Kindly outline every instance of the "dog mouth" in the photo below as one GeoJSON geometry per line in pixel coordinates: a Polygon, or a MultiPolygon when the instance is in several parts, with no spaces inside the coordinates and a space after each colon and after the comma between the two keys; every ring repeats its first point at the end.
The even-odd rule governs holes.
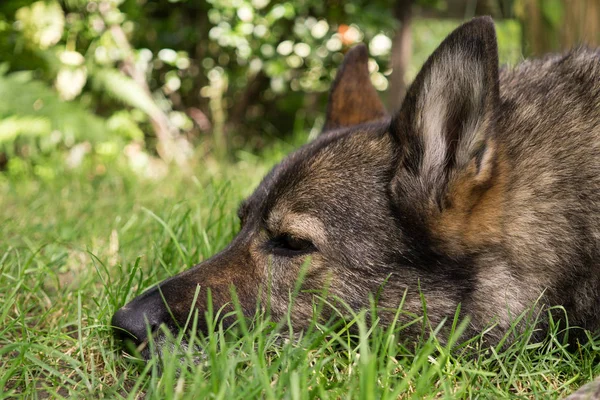
{"type": "MultiPolygon", "coordinates": [[[[144,339],[141,343],[137,344],[127,338],[120,343],[123,357],[127,359],[134,361],[147,361],[151,359],[154,354],[159,354],[158,347],[154,352],[150,345],[151,341],[150,339],[144,339]]],[[[163,340],[158,340],[161,336],[157,334],[153,334],[153,340],[157,345],[163,340]]]]}
{"type": "Polygon", "coordinates": [[[151,335],[138,343],[128,338],[121,339],[121,351],[124,358],[134,362],[141,362],[146,363],[155,360],[157,366],[161,371],[162,365],[174,359],[178,360],[180,365],[198,365],[206,358],[204,347],[199,343],[199,339],[195,338],[193,339],[186,334],[180,334],[176,337],[169,331],[165,332],[165,328],[161,326],[161,329],[154,330],[151,335]]]}
{"type": "Polygon", "coordinates": [[[150,335],[139,341],[131,332],[115,329],[114,333],[121,351],[124,358],[134,361],[147,361],[151,359],[154,354],[159,355],[164,341],[165,335],[158,330],[154,330],[150,335]]]}

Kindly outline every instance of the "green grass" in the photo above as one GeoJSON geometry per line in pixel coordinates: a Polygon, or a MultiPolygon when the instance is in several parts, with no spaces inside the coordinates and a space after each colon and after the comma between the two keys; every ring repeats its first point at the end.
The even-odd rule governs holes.
{"type": "MultiPolygon", "coordinates": [[[[111,335],[110,318],[116,309],[154,283],[199,262],[225,246],[237,229],[235,210],[238,202],[249,193],[269,167],[292,146],[282,146],[260,158],[242,153],[240,162],[220,167],[212,161],[199,163],[191,174],[174,173],[156,182],[139,178],[118,164],[92,163],[76,173],[60,169],[50,178],[37,178],[26,169],[16,176],[0,176],[0,224],[2,231],[0,255],[0,397],[51,398],[69,397],[89,398],[257,398],[560,398],[600,373],[597,357],[599,340],[567,350],[555,328],[544,343],[529,342],[533,327],[520,335],[512,346],[484,347],[476,338],[468,343],[441,344],[428,334],[415,342],[403,340],[402,326],[381,327],[373,311],[348,314],[344,325],[313,325],[309,331],[287,338],[279,334],[286,321],[278,325],[260,315],[249,328],[241,322],[226,332],[215,322],[210,334],[197,339],[205,351],[199,362],[193,351],[164,355],[164,369],[157,357],[146,364],[125,356],[111,335]]],[[[446,322],[461,332],[458,320],[446,322]]]]}

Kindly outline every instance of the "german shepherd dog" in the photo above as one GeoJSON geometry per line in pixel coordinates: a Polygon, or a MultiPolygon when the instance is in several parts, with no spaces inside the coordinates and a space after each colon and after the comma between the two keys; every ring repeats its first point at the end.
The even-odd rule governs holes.
{"type": "MultiPolygon", "coordinates": [[[[567,54],[524,62],[515,68],[499,70],[495,29],[492,19],[482,16],[463,25],[450,34],[426,62],[408,92],[401,108],[389,117],[369,79],[367,49],[361,44],[348,52],[331,89],[324,130],[317,139],[289,155],[267,175],[257,189],[239,208],[241,231],[222,252],[196,266],[155,286],[116,312],[111,324],[138,344],[147,340],[147,332],[159,332],[160,324],[176,334],[193,310],[206,311],[209,288],[215,309],[232,302],[230,288],[234,286],[243,312],[253,317],[257,304],[270,304],[271,319],[279,320],[287,313],[289,299],[300,273],[306,269],[302,287],[291,312],[291,325],[300,330],[311,320],[314,291],[324,287],[356,311],[370,307],[370,296],[376,293],[381,309],[396,309],[403,299],[406,312],[423,315],[423,298],[432,325],[453,317],[458,307],[471,320],[465,335],[475,335],[495,324],[485,335],[490,343],[499,342],[515,318],[531,307],[562,306],[568,315],[570,324],[600,332],[600,52],[582,49],[567,54]]],[[[422,328],[415,325],[405,335],[420,334],[422,328]]],[[[392,315],[381,314],[384,324],[392,315]]]]}

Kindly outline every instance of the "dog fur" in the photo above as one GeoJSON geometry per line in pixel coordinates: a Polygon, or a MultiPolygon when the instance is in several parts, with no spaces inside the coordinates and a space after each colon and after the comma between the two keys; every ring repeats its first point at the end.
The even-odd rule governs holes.
{"type": "MultiPolygon", "coordinates": [[[[596,332],[600,331],[600,78],[600,51],[580,49],[567,54],[526,61],[516,67],[499,70],[495,30],[491,18],[475,18],[452,32],[429,58],[411,86],[401,108],[389,118],[369,80],[367,49],[361,45],[349,51],[332,87],[324,131],[317,139],[288,156],[266,176],[258,188],[240,207],[241,230],[228,247],[210,259],[161,283],[116,312],[112,325],[131,333],[140,342],[145,339],[146,323],[155,331],[162,323],[174,332],[184,325],[191,309],[206,310],[206,291],[210,288],[215,309],[230,303],[230,287],[234,285],[245,315],[254,316],[256,304],[269,304],[273,320],[286,315],[290,293],[307,258],[311,258],[302,289],[327,290],[356,310],[369,308],[369,296],[377,293],[381,310],[395,310],[405,295],[404,310],[420,316],[425,297],[429,321],[434,325],[453,315],[458,307],[471,319],[466,335],[474,335],[495,324],[485,336],[491,344],[499,341],[516,316],[532,307],[563,306],[571,324],[596,332]]],[[[311,320],[313,291],[302,290],[293,304],[292,322],[299,330],[311,320]]],[[[406,336],[419,334],[421,327],[408,327],[406,336]]],[[[394,312],[381,313],[384,323],[394,312]]]]}

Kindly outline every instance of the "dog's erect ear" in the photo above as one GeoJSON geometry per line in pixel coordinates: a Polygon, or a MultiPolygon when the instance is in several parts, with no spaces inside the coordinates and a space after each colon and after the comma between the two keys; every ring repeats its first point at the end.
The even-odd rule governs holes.
{"type": "Polygon", "coordinates": [[[411,86],[400,110],[392,119],[391,130],[402,147],[402,161],[407,171],[417,178],[419,189],[426,192],[427,197],[440,201],[451,179],[462,172],[469,170],[474,182],[482,183],[490,177],[494,159],[493,131],[495,110],[499,102],[497,45],[493,21],[488,17],[474,19],[458,28],[447,37],[427,61],[411,86]]]}
{"type": "Polygon", "coordinates": [[[354,125],[375,120],[386,116],[386,110],[370,80],[370,75],[368,69],[368,51],[363,43],[352,48],[346,55],[343,62],[338,71],[330,92],[327,110],[326,121],[323,132],[341,127],[354,125]]]}

